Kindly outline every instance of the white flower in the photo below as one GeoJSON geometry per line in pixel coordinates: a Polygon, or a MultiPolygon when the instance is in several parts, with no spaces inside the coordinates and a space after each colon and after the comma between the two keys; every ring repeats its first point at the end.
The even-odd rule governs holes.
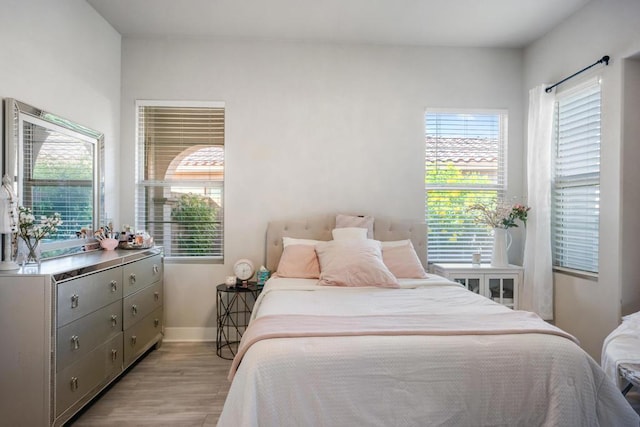
{"type": "Polygon", "coordinates": [[[35,223],[35,217],[30,209],[19,205],[18,220],[18,229],[17,234],[25,240],[31,239],[35,239],[36,242],[49,235],[56,232],[58,228],[62,223],[61,217],[59,213],[54,213],[51,217],[43,216],[40,217],[39,223],[35,223]]]}
{"type": "Polygon", "coordinates": [[[516,220],[521,220],[526,227],[527,214],[530,208],[520,204],[510,205],[500,203],[494,206],[491,206],[480,203],[469,206],[468,211],[476,213],[476,223],[483,224],[493,228],[502,228],[507,229],[513,227],[518,227],[516,220]]]}

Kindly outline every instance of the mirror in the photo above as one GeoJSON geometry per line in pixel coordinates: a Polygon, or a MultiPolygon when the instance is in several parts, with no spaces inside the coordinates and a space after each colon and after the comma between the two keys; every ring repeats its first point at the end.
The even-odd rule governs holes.
{"type": "Polygon", "coordinates": [[[104,202],[102,166],[104,149],[102,133],[13,99],[5,99],[5,151],[4,170],[14,181],[14,189],[21,206],[31,208],[35,217],[49,216],[56,212],[61,215],[63,223],[55,234],[43,239],[41,246],[43,258],[64,255],[84,250],[85,246],[93,241],[93,230],[97,230],[104,215],[101,210],[104,202]],[[77,233],[82,229],[88,230],[87,238],[79,238],[77,233]]]}

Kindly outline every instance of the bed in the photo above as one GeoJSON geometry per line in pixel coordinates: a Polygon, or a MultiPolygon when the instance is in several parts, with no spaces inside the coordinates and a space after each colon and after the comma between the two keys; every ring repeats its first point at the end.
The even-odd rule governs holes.
{"type": "MultiPolygon", "coordinates": [[[[377,218],[369,225],[367,242],[339,242],[331,239],[339,222],[336,215],[270,223],[267,232],[267,267],[274,272],[289,258],[291,246],[312,245],[319,261],[320,277],[271,277],[255,304],[250,325],[245,332],[228,377],[233,381],[217,426],[615,426],[639,426],[638,416],[604,372],[578,345],[573,337],[526,312],[514,311],[467,290],[456,283],[422,271],[422,277],[396,277],[406,275],[384,254],[397,255],[397,242],[412,248],[421,268],[426,266],[426,225],[377,218]],[[326,284],[336,267],[332,263],[348,257],[347,264],[355,262],[342,251],[332,258],[326,255],[327,248],[349,250],[359,245],[373,251],[396,279],[390,284],[349,267],[350,280],[370,280],[384,284],[376,286],[326,284]]],[[[416,261],[401,265],[408,272],[416,261]]]]}

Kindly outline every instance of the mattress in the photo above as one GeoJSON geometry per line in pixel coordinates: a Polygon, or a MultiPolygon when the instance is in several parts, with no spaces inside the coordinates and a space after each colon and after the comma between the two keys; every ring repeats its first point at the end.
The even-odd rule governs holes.
{"type": "Polygon", "coordinates": [[[511,330],[509,318],[511,310],[438,276],[429,275],[427,279],[401,280],[399,289],[371,287],[348,288],[318,285],[314,279],[270,279],[255,304],[250,329],[261,317],[294,316],[427,316],[431,319],[465,319],[463,333],[445,334],[381,334],[306,336],[277,336],[256,340],[236,362],[237,366],[218,426],[599,426],[639,426],[638,417],[611,380],[570,336],[543,331],[504,333],[476,333],[469,329],[470,319],[478,318],[478,332],[483,330],[482,319],[488,316],[505,316],[505,331],[511,330]]]}

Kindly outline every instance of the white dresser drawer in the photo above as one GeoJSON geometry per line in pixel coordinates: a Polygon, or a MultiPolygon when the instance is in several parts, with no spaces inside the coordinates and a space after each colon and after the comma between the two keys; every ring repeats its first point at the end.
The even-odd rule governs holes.
{"type": "Polygon", "coordinates": [[[76,321],[72,322],[57,330],[56,367],[57,372],[61,371],[69,365],[77,361],[96,347],[111,339],[122,331],[122,306],[119,300],[92,313],[76,321]]]}
{"type": "Polygon", "coordinates": [[[122,268],[114,268],[62,282],[57,284],[57,327],[63,326],[88,314],[98,309],[121,299],[123,294],[122,283],[122,268]]]}
{"type": "Polygon", "coordinates": [[[123,295],[126,296],[138,291],[161,279],[163,274],[163,264],[161,255],[156,255],[148,258],[124,265],[123,268],[124,273],[123,278],[124,284],[123,295]]]}

